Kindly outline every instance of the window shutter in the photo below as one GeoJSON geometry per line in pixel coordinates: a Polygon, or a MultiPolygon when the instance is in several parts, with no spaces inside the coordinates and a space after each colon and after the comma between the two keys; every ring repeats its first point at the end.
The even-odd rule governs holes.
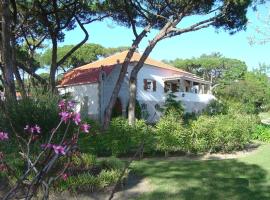
{"type": "Polygon", "coordinates": [[[172,84],[172,92],[176,92],[177,90],[177,84],[172,84]]]}
{"type": "Polygon", "coordinates": [[[153,91],[156,91],[156,82],[157,81],[153,80],[153,91]]]}
{"type": "Polygon", "coordinates": [[[166,81],[164,84],[164,92],[167,93],[168,91],[168,86],[166,81]]]}
{"type": "Polygon", "coordinates": [[[147,79],[144,79],[144,90],[147,90],[147,79]]]}

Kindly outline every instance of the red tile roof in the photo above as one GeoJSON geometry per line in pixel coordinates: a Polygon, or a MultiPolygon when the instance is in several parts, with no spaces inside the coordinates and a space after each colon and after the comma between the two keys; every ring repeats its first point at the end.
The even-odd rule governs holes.
{"type": "MultiPolygon", "coordinates": [[[[113,55],[97,61],[87,64],[70,71],[65,74],[59,86],[63,86],[81,84],[93,83],[98,82],[100,73],[101,71],[105,71],[107,75],[112,71],[113,67],[117,64],[122,64],[128,52],[129,51],[124,51],[120,53],[118,53],[113,55]]],[[[159,61],[155,60],[152,59],[148,57],[145,62],[145,64],[164,69],[171,70],[177,73],[178,74],[182,74],[189,75],[193,77],[194,75],[190,73],[174,67],[159,61]]],[[[137,62],[140,60],[141,56],[139,53],[135,52],[131,60],[132,63],[137,62]]]]}

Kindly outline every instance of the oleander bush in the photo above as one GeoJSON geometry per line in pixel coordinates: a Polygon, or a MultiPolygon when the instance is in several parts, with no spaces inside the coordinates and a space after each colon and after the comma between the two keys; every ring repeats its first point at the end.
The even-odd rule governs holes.
{"type": "Polygon", "coordinates": [[[201,116],[195,121],[191,124],[190,131],[192,138],[191,142],[192,146],[191,150],[195,152],[215,152],[220,151],[225,152],[229,152],[242,149],[251,141],[252,137],[252,133],[254,132],[256,124],[256,118],[252,115],[247,115],[238,114],[234,114],[211,116],[201,116]]]}
{"type": "Polygon", "coordinates": [[[143,142],[144,146],[143,150],[147,153],[152,151],[154,143],[154,140],[152,128],[150,126],[146,125],[145,121],[141,120],[137,120],[134,126],[129,125],[127,119],[121,118],[113,118],[111,122],[110,126],[108,130],[102,133],[97,130],[96,133],[98,134],[93,134],[88,136],[82,137],[79,142],[79,146],[82,146],[82,152],[90,152],[99,156],[111,156],[111,155],[115,156],[130,155],[135,153],[143,142]]]}
{"type": "Polygon", "coordinates": [[[169,152],[183,151],[187,151],[189,143],[189,136],[186,131],[182,124],[182,121],[180,116],[178,112],[177,113],[174,109],[170,109],[160,120],[156,125],[155,133],[156,139],[156,150],[161,151],[165,153],[165,156],[167,156],[169,152]]]}

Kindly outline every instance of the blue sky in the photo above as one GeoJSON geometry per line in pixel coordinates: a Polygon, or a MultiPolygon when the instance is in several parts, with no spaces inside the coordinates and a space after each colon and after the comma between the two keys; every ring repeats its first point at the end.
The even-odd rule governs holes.
{"type": "MultiPolygon", "coordinates": [[[[219,52],[226,57],[239,59],[246,62],[246,63],[250,69],[258,67],[259,63],[264,63],[270,65],[270,42],[263,45],[255,45],[251,46],[248,41],[248,37],[256,34],[255,30],[257,26],[262,26],[257,16],[258,12],[262,17],[269,14],[270,4],[269,2],[262,6],[258,6],[257,12],[249,11],[248,14],[249,22],[246,31],[239,32],[233,35],[229,35],[229,33],[222,30],[217,31],[213,28],[209,28],[202,30],[167,39],[160,42],[155,48],[149,56],[160,61],[164,59],[169,60],[177,58],[188,58],[197,57],[204,53],[209,54],[213,52],[219,52]]],[[[90,35],[88,43],[96,43],[106,47],[130,46],[134,37],[130,29],[116,25],[111,20],[105,20],[107,21],[93,23],[86,26],[87,29],[90,35]]],[[[83,32],[78,27],[75,30],[67,32],[66,35],[65,42],[61,45],[70,44],[77,44],[84,36],[83,32]]],[[[157,32],[152,31],[139,47],[139,51],[142,52],[147,44],[149,39],[157,32]]],[[[194,18],[191,20],[199,20],[194,18]]],[[[268,26],[268,33],[270,30],[268,26]]]]}

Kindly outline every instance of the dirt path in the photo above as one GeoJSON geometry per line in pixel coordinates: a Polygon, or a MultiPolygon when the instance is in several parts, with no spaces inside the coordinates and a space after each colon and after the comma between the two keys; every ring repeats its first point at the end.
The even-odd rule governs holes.
{"type": "Polygon", "coordinates": [[[245,148],[244,150],[231,153],[213,153],[194,155],[176,156],[174,156],[166,158],[162,157],[156,158],[145,158],[145,160],[152,160],[150,159],[157,160],[191,160],[189,161],[196,160],[213,160],[230,159],[234,159],[244,157],[255,153],[259,150],[259,146],[264,145],[270,145],[270,144],[252,144],[245,148]]]}

